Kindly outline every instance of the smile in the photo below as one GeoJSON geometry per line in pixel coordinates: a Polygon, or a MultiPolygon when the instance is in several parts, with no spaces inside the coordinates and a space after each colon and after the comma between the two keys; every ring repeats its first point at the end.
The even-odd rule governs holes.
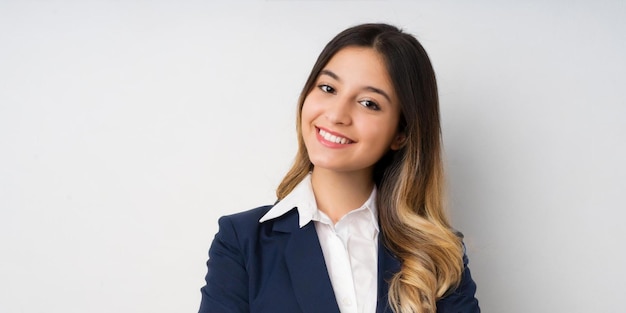
{"type": "Polygon", "coordinates": [[[340,144],[349,144],[353,142],[353,141],[347,138],[342,137],[334,135],[322,129],[318,129],[318,132],[321,137],[325,140],[333,143],[340,144]]]}

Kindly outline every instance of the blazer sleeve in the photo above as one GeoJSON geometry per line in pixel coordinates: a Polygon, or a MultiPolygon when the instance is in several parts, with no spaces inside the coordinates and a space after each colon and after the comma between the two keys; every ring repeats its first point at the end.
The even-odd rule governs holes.
{"type": "Polygon", "coordinates": [[[249,312],[248,295],[248,275],[246,269],[245,259],[241,251],[237,238],[237,234],[230,219],[226,217],[219,218],[219,230],[214,239],[209,250],[209,258],[207,262],[208,271],[206,277],[206,285],[200,289],[202,295],[199,313],[242,313],[249,312]]]}
{"type": "Polygon", "coordinates": [[[478,301],[475,296],[476,290],[476,285],[472,278],[468,265],[469,262],[466,253],[463,257],[464,269],[459,286],[451,292],[438,301],[437,306],[437,313],[480,313],[478,301]]]}

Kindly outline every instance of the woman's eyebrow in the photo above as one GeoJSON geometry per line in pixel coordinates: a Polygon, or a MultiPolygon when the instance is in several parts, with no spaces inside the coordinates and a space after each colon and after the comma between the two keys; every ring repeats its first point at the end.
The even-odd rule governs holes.
{"type": "Polygon", "coordinates": [[[333,72],[329,70],[325,69],[323,69],[320,73],[320,75],[325,75],[329,76],[338,81],[341,81],[341,79],[333,72]]]}
{"type": "MultiPolygon", "coordinates": [[[[376,93],[377,93],[381,95],[387,99],[387,101],[391,102],[390,96],[384,91],[378,88],[370,86],[366,86],[362,89],[367,90],[376,93]]],[[[341,80],[338,75],[331,71],[326,69],[322,69],[324,70],[321,70],[320,75],[326,75],[340,82],[341,82],[341,80]]]]}
{"type": "Polygon", "coordinates": [[[382,90],[371,86],[367,86],[363,88],[366,90],[368,90],[372,92],[377,93],[381,95],[387,99],[387,101],[391,102],[389,95],[382,90]]]}

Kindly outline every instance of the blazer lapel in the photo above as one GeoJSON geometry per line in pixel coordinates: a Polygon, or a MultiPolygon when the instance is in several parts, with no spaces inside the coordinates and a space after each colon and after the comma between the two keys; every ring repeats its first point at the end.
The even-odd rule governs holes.
{"type": "Polygon", "coordinates": [[[285,258],[294,293],[303,312],[308,313],[326,312],[330,313],[335,312],[340,313],[329,277],[319,241],[313,221],[299,229],[297,209],[291,212],[287,214],[286,218],[279,221],[274,225],[274,231],[291,232],[285,250],[285,258]]]}
{"type": "Polygon", "coordinates": [[[379,313],[393,313],[389,306],[388,299],[389,282],[395,273],[399,272],[401,265],[398,259],[396,259],[390,251],[385,247],[384,242],[379,234],[378,271],[378,300],[376,312],[379,313]]]}

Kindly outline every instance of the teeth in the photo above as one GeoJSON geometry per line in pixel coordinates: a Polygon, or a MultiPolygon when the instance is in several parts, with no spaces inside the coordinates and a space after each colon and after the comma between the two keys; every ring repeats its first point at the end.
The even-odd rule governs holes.
{"type": "Polygon", "coordinates": [[[321,129],[320,128],[319,133],[325,140],[336,143],[340,144],[344,144],[351,143],[349,142],[351,141],[346,138],[336,136],[329,133],[321,129]]]}

